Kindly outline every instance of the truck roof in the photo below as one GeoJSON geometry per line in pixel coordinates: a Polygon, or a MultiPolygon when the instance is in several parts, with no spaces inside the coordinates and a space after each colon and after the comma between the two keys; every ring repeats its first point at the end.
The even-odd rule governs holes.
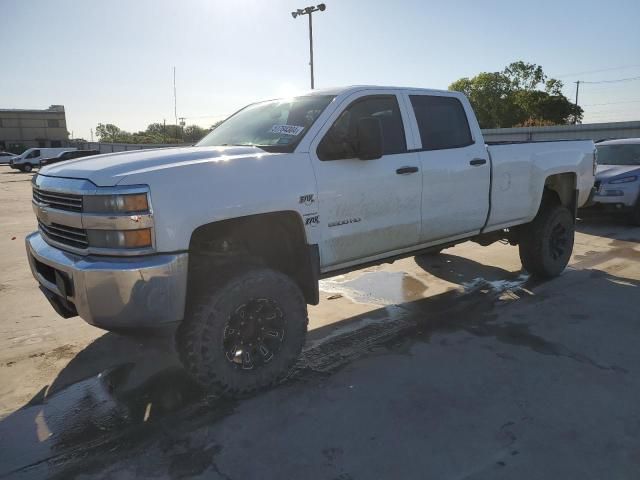
{"type": "Polygon", "coordinates": [[[321,89],[310,90],[302,93],[298,96],[321,95],[342,95],[364,90],[405,90],[420,91],[434,93],[446,93],[450,94],[454,92],[448,90],[428,89],[416,87],[386,86],[372,85],[349,85],[351,86],[332,87],[321,89]]]}
{"type": "Polygon", "coordinates": [[[626,139],[605,140],[607,141],[598,142],[597,145],[609,145],[630,144],[640,144],[640,138],[624,138],[626,139]]]}

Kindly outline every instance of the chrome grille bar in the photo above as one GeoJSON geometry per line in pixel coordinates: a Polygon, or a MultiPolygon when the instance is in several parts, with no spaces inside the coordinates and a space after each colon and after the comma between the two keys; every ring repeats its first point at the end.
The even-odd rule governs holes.
{"type": "Polygon", "coordinates": [[[77,248],[86,249],[88,246],[88,240],[86,230],[56,224],[46,225],[39,221],[38,224],[40,231],[47,237],[54,241],[77,248]]]}
{"type": "Polygon", "coordinates": [[[82,212],[82,196],[80,195],[53,192],[40,189],[34,185],[33,190],[33,200],[37,203],[48,206],[52,208],[69,211],[78,212],[82,212]]]}

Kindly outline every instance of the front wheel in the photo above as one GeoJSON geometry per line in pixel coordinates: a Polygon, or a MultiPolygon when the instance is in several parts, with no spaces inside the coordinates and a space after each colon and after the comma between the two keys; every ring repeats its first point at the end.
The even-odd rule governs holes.
{"type": "Polygon", "coordinates": [[[271,385],[286,374],[299,355],[304,344],[308,321],[306,303],[298,285],[284,274],[265,268],[245,269],[233,275],[207,295],[194,302],[177,333],[177,348],[184,366],[196,381],[209,391],[231,395],[243,395],[271,385]]]}
{"type": "Polygon", "coordinates": [[[33,167],[30,163],[27,163],[22,166],[21,171],[24,172],[28,173],[32,171],[33,167]]]}
{"type": "Polygon", "coordinates": [[[575,231],[575,222],[569,210],[561,205],[544,205],[531,223],[523,226],[520,235],[519,248],[520,258],[524,269],[534,276],[542,278],[550,278],[560,275],[567,265],[571,256],[573,248],[575,231]]]}

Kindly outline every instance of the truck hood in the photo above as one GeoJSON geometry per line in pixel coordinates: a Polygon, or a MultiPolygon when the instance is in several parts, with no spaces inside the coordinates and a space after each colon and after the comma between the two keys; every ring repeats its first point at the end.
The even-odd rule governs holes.
{"type": "Polygon", "coordinates": [[[619,176],[640,175],[640,165],[598,165],[596,175],[596,181],[607,181],[619,176]]]}
{"type": "Polygon", "coordinates": [[[165,168],[198,163],[211,162],[226,162],[244,158],[255,158],[273,154],[256,147],[246,146],[230,146],[226,147],[185,147],[150,149],[104,154],[66,161],[43,167],[39,173],[45,176],[86,179],[98,186],[114,186],[121,182],[126,176],[165,168]]]}

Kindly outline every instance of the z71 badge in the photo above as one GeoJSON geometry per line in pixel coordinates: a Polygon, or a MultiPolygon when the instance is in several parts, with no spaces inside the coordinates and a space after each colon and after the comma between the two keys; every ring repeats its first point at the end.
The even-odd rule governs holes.
{"type": "Polygon", "coordinates": [[[314,194],[304,194],[306,195],[301,195],[299,198],[299,202],[300,204],[304,204],[308,206],[314,203],[314,194]]]}
{"type": "Polygon", "coordinates": [[[314,226],[319,224],[319,215],[313,215],[315,216],[310,216],[305,218],[305,225],[307,225],[314,226]]]}

